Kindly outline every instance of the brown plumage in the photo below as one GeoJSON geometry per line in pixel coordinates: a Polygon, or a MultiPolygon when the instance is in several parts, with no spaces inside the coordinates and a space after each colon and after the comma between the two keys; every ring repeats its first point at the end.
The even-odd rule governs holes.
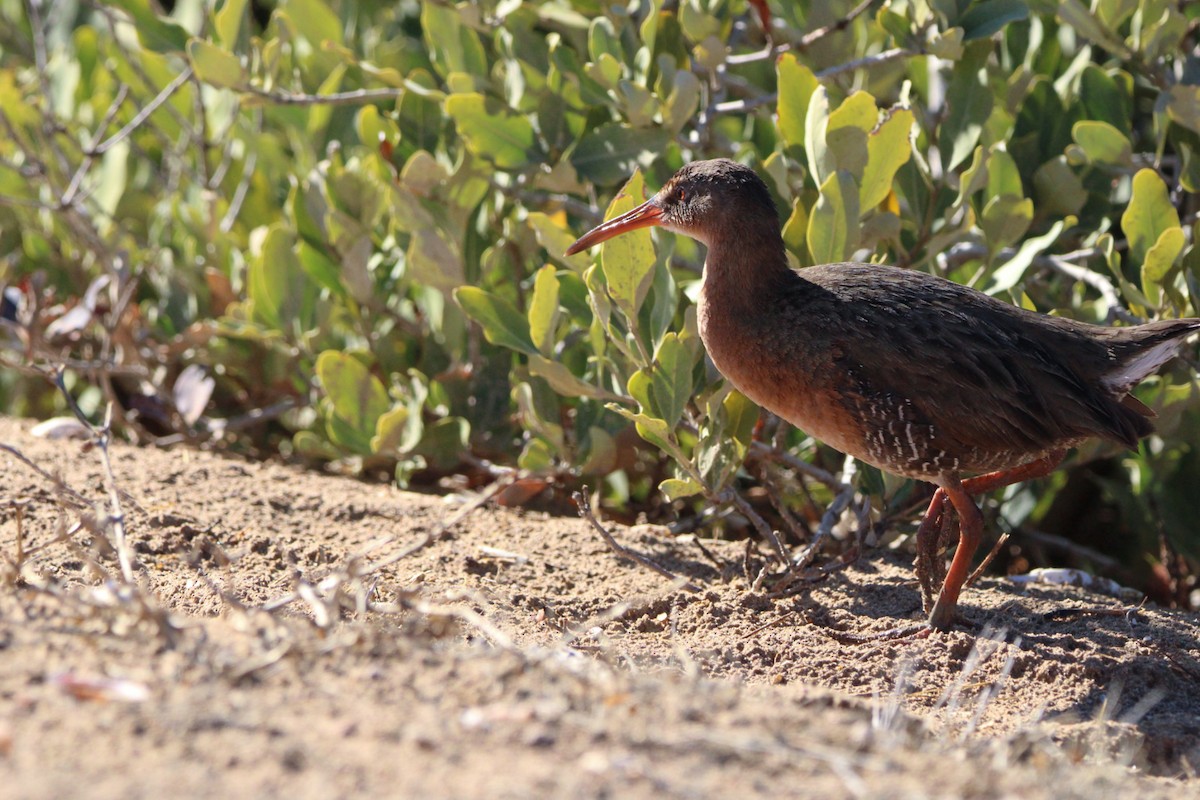
{"type": "Polygon", "coordinates": [[[848,263],[822,265],[796,272],[788,267],[776,210],[764,182],[750,169],[727,159],[689,163],[644,205],[587,233],[567,251],[577,252],[628,230],[655,224],[695,238],[709,246],[698,312],[701,337],[717,369],[749,398],[822,441],[884,470],[939,485],[918,537],[920,551],[928,555],[947,497],[960,515],[960,544],[930,618],[931,626],[945,630],[954,620],[957,597],[982,530],[982,517],[970,495],[1051,471],[1067,449],[1095,436],[1132,447],[1151,430],[1152,411],[1128,394],[1137,383],[1175,355],[1179,340],[1200,328],[1200,319],[1167,320],[1123,328],[1103,327],[1026,311],[945,279],[893,267],[848,263]],[[964,480],[963,474],[994,473],[964,480]]]}

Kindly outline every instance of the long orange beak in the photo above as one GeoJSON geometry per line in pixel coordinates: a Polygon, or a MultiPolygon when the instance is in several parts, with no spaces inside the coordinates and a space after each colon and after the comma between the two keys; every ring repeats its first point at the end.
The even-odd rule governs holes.
{"type": "Polygon", "coordinates": [[[637,207],[592,229],[581,237],[565,251],[566,256],[573,255],[618,235],[641,228],[660,225],[664,209],[655,203],[654,197],[637,207]]]}

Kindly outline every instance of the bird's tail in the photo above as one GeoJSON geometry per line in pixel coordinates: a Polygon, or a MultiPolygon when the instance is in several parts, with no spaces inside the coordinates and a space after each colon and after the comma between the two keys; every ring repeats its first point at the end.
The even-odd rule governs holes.
{"type": "Polygon", "coordinates": [[[1125,394],[1177,354],[1181,339],[1200,329],[1200,318],[1162,320],[1133,327],[1113,330],[1120,331],[1120,338],[1112,342],[1113,367],[1101,377],[1102,383],[1116,395],[1125,394]]]}

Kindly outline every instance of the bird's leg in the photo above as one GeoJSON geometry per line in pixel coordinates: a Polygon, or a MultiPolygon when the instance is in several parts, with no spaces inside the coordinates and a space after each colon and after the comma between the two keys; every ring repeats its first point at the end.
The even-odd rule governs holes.
{"type": "Polygon", "coordinates": [[[1011,469],[982,474],[962,481],[962,487],[969,494],[973,495],[987,492],[1016,483],[1046,476],[1054,470],[1063,460],[1067,452],[1064,448],[1051,452],[1042,458],[1011,469]]]}
{"type": "Polygon", "coordinates": [[[972,558],[982,537],[983,519],[981,511],[958,478],[951,476],[943,479],[942,488],[959,516],[959,542],[929,620],[930,627],[936,630],[948,630],[955,621],[958,597],[969,572],[972,558]]]}
{"type": "Polygon", "coordinates": [[[916,535],[917,553],[915,568],[922,590],[923,610],[928,612],[932,606],[935,586],[938,580],[937,560],[946,494],[939,486],[934,493],[927,511],[921,522],[916,535]]]}
{"type": "MultiPolygon", "coordinates": [[[[1039,459],[1009,470],[996,471],[961,481],[952,476],[945,478],[943,484],[936,492],[929,510],[918,531],[919,559],[936,557],[937,541],[935,532],[941,529],[941,518],[945,513],[945,498],[949,499],[959,517],[960,540],[930,617],[930,627],[944,631],[953,624],[956,613],[957,601],[963,584],[969,574],[970,562],[982,536],[983,518],[979,508],[972,499],[972,495],[990,491],[1015,483],[1047,475],[1057,467],[1067,452],[1063,449],[1054,451],[1039,459]],[[923,548],[933,549],[933,556],[926,556],[923,548]]],[[[925,585],[926,579],[922,577],[922,591],[930,591],[925,585]]]]}

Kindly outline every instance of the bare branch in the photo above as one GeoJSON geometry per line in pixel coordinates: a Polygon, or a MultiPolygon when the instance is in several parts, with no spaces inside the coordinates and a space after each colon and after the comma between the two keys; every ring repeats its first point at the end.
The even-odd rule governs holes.
{"type": "MultiPolygon", "coordinates": [[[[899,59],[919,55],[919,51],[908,48],[896,48],[830,67],[815,73],[818,79],[829,78],[848,72],[870,68],[899,59]]],[[[774,104],[778,99],[778,93],[771,93],[740,100],[718,103],[713,106],[714,113],[741,113],[763,105],[774,104]]]]}
{"type": "Polygon", "coordinates": [[[844,16],[825,26],[809,32],[800,38],[795,44],[785,43],[773,47],[769,46],[753,53],[737,55],[732,55],[726,59],[726,64],[737,65],[772,59],[784,52],[792,50],[802,50],[807,48],[824,38],[847,28],[857,18],[869,9],[876,0],[862,0],[862,2],[844,16]]]}
{"type": "MultiPolygon", "coordinates": [[[[126,138],[141,125],[186,82],[191,78],[192,68],[188,66],[166,86],[122,128],[110,137],[99,144],[85,151],[89,155],[101,155],[126,138]]],[[[128,87],[122,86],[123,91],[128,87]]]]}
{"type": "Polygon", "coordinates": [[[302,93],[294,93],[287,90],[266,90],[251,86],[244,86],[240,90],[275,104],[304,106],[313,105],[360,105],[380,101],[400,99],[404,94],[404,89],[363,89],[322,95],[302,93]]]}
{"type": "Polygon", "coordinates": [[[99,427],[93,426],[65,385],[64,376],[66,371],[60,367],[55,374],[55,383],[75,415],[92,433],[94,442],[100,453],[105,475],[105,483],[109,499],[109,516],[115,540],[114,545],[117,554],[122,576],[126,584],[134,584],[132,561],[127,539],[124,516],[109,453],[109,445],[111,433],[112,403],[107,406],[103,424],[99,427]]]}

